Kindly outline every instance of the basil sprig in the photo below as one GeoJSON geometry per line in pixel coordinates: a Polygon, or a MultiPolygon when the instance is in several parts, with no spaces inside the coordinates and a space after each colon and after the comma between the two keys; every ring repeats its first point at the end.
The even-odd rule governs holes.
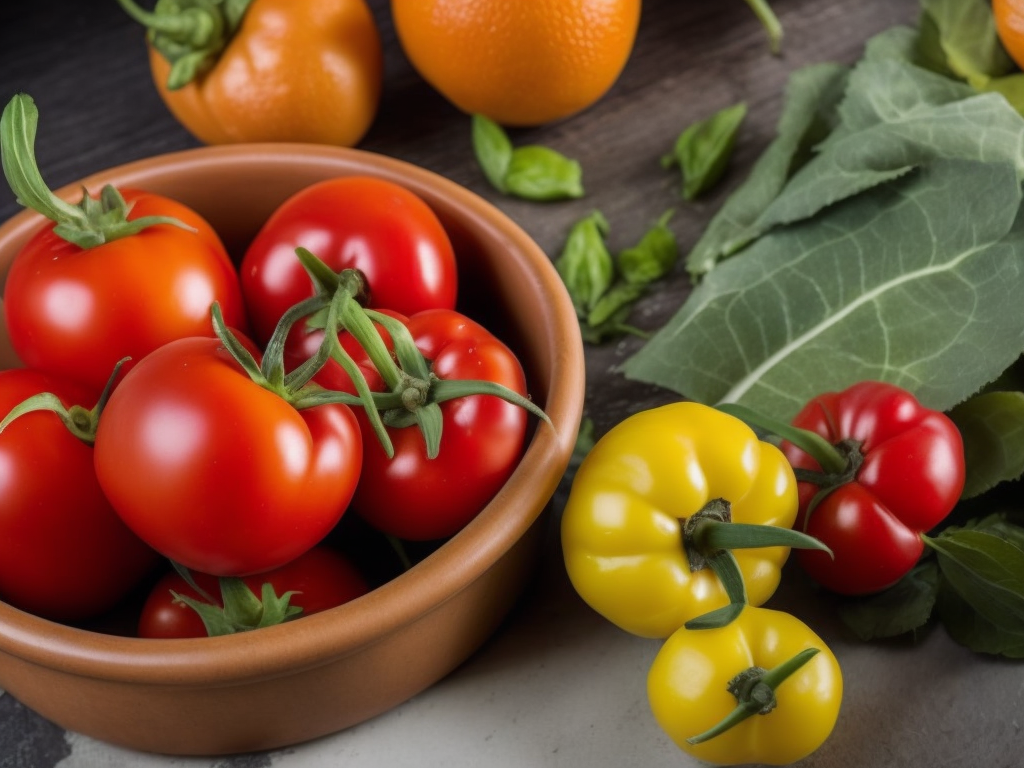
{"type": "Polygon", "coordinates": [[[678,137],[671,152],[662,158],[662,167],[669,168],[677,166],[681,169],[683,180],[682,195],[685,200],[692,200],[708,190],[720,180],[733,153],[740,126],[747,113],[747,107],[743,102],[719,111],[707,119],[691,124],[678,137]]]}
{"type": "Polygon", "coordinates": [[[535,201],[547,201],[582,197],[584,193],[580,163],[550,148],[537,145],[514,147],[507,134],[501,126],[480,114],[472,116],[472,141],[475,155],[488,181],[501,193],[535,201]]]}
{"type": "Polygon", "coordinates": [[[670,273],[678,258],[677,239],[668,224],[672,212],[667,212],[646,232],[638,243],[613,257],[606,243],[610,228],[606,218],[597,210],[573,224],[561,253],[554,263],[566,286],[575,307],[584,340],[595,345],[625,332],[645,336],[645,332],[628,324],[627,320],[637,302],[645,293],[650,284],[670,273]]]}

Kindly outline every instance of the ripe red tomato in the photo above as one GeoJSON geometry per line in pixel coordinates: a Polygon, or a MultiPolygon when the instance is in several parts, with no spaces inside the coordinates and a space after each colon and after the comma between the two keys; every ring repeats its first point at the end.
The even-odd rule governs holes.
{"type": "MultiPolygon", "coordinates": [[[[424,541],[449,537],[461,529],[480,512],[511,475],[520,460],[526,436],[527,411],[492,395],[472,395],[440,403],[443,419],[439,456],[429,460],[422,434],[416,426],[387,429],[394,446],[394,458],[388,459],[361,408],[357,410],[365,445],[362,474],[351,507],[376,529],[403,539],[424,541]]],[[[513,352],[481,325],[453,310],[434,309],[402,319],[433,372],[439,379],[484,380],[499,383],[526,397],[525,373],[513,352]]],[[[382,391],[385,385],[365,354],[346,333],[341,341],[363,372],[371,389],[382,391]]],[[[330,389],[353,392],[351,381],[338,364],[331,360],[315,380],[330,389]]],[[[291,358],[292,362],[307,358],[315,351],[323,332],[312,332],[299,337],[291,358]]]]}
{"type": "Polygon", "coordinates": [[[294,252],[298,246],[308,249],[335,271],[345,268],[360,269],[369,285],[369,307],[389,308],[408,315],[430,308],[454,308],[457,291],[456,263],[452,245],[439,219],[422,199],[400,185],[377,178],[357,176],[329,179],[305,188],[286,200],[269,218],[247,250],[240,268],[242,289],[257,342],[266,343],[279,319],[289,307],[315,294],[313,284],[294,252]]]}
{"type": "MultiPolygon", "coordinates": [[[[844,442],[863,459],[854,476],[824,497],[808,515],[808,507],[820,488],[811,482],[799,482],[800,514],[796,525],[826,544],[835,556],[813,550],[797,550],[797,557],[809,576],[836,593],[855,595],[877,592],[895,583],[916,565],[925,547],[919,534],[929,531],[950,513],[960,497],[966,477],[962,438],[954,423],[942,413],[924,407],[909,392],[888,383],[865,380],[841,392],[826,393],[812,399],[793,420],[793,425],[819,434],[835,445],[844,442]]],[[[781,447],[795,469],[821,470],[816,460],[786,441],[781,447]]]]}
{"type": "MultiPolygon", "coordinates": [[[[245,577],[244,582],[257,597],[261,596],[263,583],[270,583],[279,598],[289,591],[293,592],[288,605],[302,607],[298,617],[311,615],[345,603],[368,592],[367,582],[351,562],[333,549],[325,546],[317,546],[276,570],[245,577]]],[[[204,598],[189,585],[181,575],[173,571],[164,575],[152,589],[141,611],[138,627],[138,636],[148,638],[171,638],[204,637],[208,634],[205,626],[197,611],[184,603],[175,601],[172,592],[205,603],[204,598]]],[[[192,572],[192,577],[198,586],[222,606],[218,578],[207,574],[192,572]]]]}
{"type": "Polygon", "coordinates": [[[187,207],[165,197],[136,190],[120,190],[131,208],[128,220],[149,216],[170,216],[194,228],[194,232],[167,223],[150,226],[137,233],[85,249],[64,240],[54,233],[52,223],[45,226],[28,241],[13,261],[4,291],[4,312],[13,347],[25,365],[79,381],[97,389],[102,388],[119,360],[128,355],[135,361],[168,341],[185,336],[211,335],[210,303],[219,302],[228,325],[244,330],[247,324],[238,276],[216,233],[204,219],[187,207]]]}
{"type": "MultiPolygon", "coordinates": [[[[93,466],[93,448],[73,435],[54,412],[34,411],[14,419],[0,435],[0,598],[21,609],[53,620],[76,620],[95,616],[113,607],[158,561],[157,555],[129,530],[115,513],[100,489],[93,466]]],[[[15,406],[34,395],[46,392],[54,393],[67,408],[75,404],[91,409],[97,397],[79,386],[50,375],[27,369],[13,369],[0,372],[0,415],[7,415],[15,406]]]]}
{"type": "Polygon", "coordinates": [[[279,567],[316,545],[334,526],[347,508],[359,476],[362,446],[358,423],[347,405],[326,405],[297,411],[287,400],[253,381],[217,338],[195,338],[172,341],[141,360],[114,390],[100,418],[95,443],[96,470],[102,489],[130,528],[162,554],[192,570],[219,576],[242,576],[279,567]]]}

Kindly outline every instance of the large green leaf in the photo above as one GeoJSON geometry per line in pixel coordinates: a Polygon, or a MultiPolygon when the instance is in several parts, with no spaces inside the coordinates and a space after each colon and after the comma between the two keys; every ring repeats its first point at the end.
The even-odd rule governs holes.
{"type": "Polygon", "coordinates": [[[810,157],[812,147],[826,136],[834,125],[834,109],[842,95],[847,73],[847,67],[827,63],[808,66],[793,73],[787,86],[783,110],[777,126],[777,136],[758,160],[747,179],[731,196],[709,224],[703,235],[687,256],[686,267],[693,276],[701,275],[711,270],[719,259],[731,255],[751,240],[750,228],[783,188],[792,173],[810,157]]]}
{"type": "Polygon", "coordinates": [[[950,415],[963,436],[967,473],[963,497],[972,498],[1004,481],[1018,479],[1024,472],[1024,391],[989,391],[971,398],[953,409],[950,415]]]}
{"type": "Polygon", "coordinates": [[[885,380],[910,389],[928,406],[945,410],[960,402],[998,376],[1021,354],[1024,338],[1024,222],[1016,220],[1022,197],[1016,168],[1007,164],[943,159],[828,209],[813,219],[768,233],[737,257],[726,261],[699,284],[675,316],[622,368],[627,376],[666,387],[704,403],[739,402],[779,418],[790,418],[811,397],[867,378],[885,380]]]}

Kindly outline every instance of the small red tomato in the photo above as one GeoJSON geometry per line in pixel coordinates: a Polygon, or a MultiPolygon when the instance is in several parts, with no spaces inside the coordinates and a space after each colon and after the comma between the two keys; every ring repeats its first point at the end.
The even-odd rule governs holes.
{"type": "Polygon", "coordinates": [[[352,496],[361,467],[362,445],[358,422],[348,406],[332,404],[297,410],[288,400],[254,381],[217,338],[195,338],[172,341],[141,360],[114,390],[101,415],[96,436],[96,471],[102,488],[127,525],[163,555],[193,570],[220,576],[242,576],[282,566],[319,542],[341,518],[352,496]]]}
{"type": "MultiPolygon", "coordinates": [[[[449,537],[460,530],[481,511],[512,474],[521,457],[525,441],[528,411],[493,395],[471,395],[441,402],[442,430],[439,452],[435,459],[428,458],[422,432],[415,426],[386,428],[394,447],[394,457],[389,459],[379,443],[362,409],[356,409],[366,446],[361,477],[351,507],[377,529],[402,539],[423,541],[449,537]]],[[[512,351],[480,324],[453,310],[434,309],[402,319],[435,376],[443,380],[483,380],[498,383],[525,397],[527,391],[524,370],[512,351]]],[[[341,334],[342,343],[363,372],[371,389],[382,391],[385,385],[365,353],[348,334],[341,334]]],[[[353,392],[351,381],[338,364],[330,360],[315,380],[329,389],[353,392]]],[[[323,332],[315,332],[293,339],[292,364],[314,353],[323,332]]]]}
{"type": "MultiPolygon", "coordinates": [[[[21,609],[53,620],[76,620],[96,616],[115,606],[157,562],[158,556],[125,526],[102,493],[93,467],[93,447],[73,435],[54,412],[34,411],[15,418],[0,435],[0,598],[21,609]]],[[[91,408],[97,397],[63,379],[26,368],[0,371],[0,416],[6,416],[15,406],[35,395],[47,392],[56,395],[67,408],[75,405],[91,408]]]]}
{"type": "MultiPolygon", "coordinates": [[[[279,598],[288,592],[293,592],[288,605],[302,608],[296,617],[307,616],[345,603],[368,592],[369,588],[364,578],[350,561],[328,546],[317,546],[287,564],[268,572],[244,577],[244,583],[257,597],[261,596],[263,584],[270,583],[279,598]]],[[[172,638],[205,637],[208,632],[198,612],[184,602],[176,600],[173,593],[204,603],[206,599],[190,586],[181,575],[173,571],[164,575],[152,589],[141,611],[138,627],[138,636],[146,638],[172,638]]],[[[218,577],[193,571],[191,576],[199,587],[219,605],[223,606],[218,577]]]]}
{"type": "MultiPolygon", "coordinates": [[[[808,515],[808,507],[820,488],[812,482],[799,482],[800,510],[797,526],[829,546],[835,559],[820,551],[797,550],[797,557],[809,575],[825,587],[837,593],[855,595],[876,592],[891,586],[915,566],[925,547],[920,536],[941,522],[957,504],[966,478],[962,438],[954,423],[940,412],[923,407],[909,392],[887,383],[866,380],[839,392],[826,393],[812,399],[793,420],[793,425],[817,433],[834,445],[842,445],[860,461],[853,477],[824,496],[808,515]]],[[[786,441],[781,447],[795,469],[821,471],[819,464],[806,453],[786,441]]]]}
{"type": "Polygon", "coordinates": [[[26,365],[79,381],[99,390],[110,377],[117,362],[126,356],[133,359],[122,371],[154,349],[175,338],[212,334],[210,306],[219,301],[227,323],[243,330],[247,324],[238,277],[222,243],[209,224],[194,211],[165,197],[136,190],[121,190],[130,210],[128,220],[154,215],[174,217],[196,231],[169,224],[155,224],[136,233],[85,249],[61,239],[48,224],[29,240],[13,261],[4,292],[4,314],[14,350],[26,365]]]}
{"type": "Polygon", "coordinates": [[[432,209],[418,196],[398,184],[372,177],[354,176],[326,180],[307,187],[289,198],[272,214],[248,248],[240,268],[242,290],[257,341],[265,344],[286,309],[315,294],[313,283],[294,252],[299,245],[311,251],[336,272],[350,267],[361,271],[368,285],[370,307],[391,309],[407,315],[431,308],[454,308],[457,294],[457,278],[454,252],[446,231],[432,209]]]}

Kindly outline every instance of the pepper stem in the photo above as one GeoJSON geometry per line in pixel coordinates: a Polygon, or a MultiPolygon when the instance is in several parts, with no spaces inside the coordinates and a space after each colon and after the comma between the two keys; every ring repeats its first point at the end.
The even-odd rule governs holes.
{"type": "Polygon", "coordinates": [[[191,231],[196,230],[177,219],[164,216],[145,216],[129,221],[127,217],[131,209],[122,196],[112,185],[103,187],[98,201],[83,189],[82,201],[76,206],[61,199],[50,190],[43,179],[35,157],[35,143],[39,113],[33,99],[26,94],[14,94],[0,117],[0,157],[7,182],[20,203],[54,222],[54,233],[66,241],[85,249],[137,233],[153,225],[169,224],[191,231]]]}
{"type": "Polygon", "coordinates": [[[758,667],[752,667],[740,673],[728,683],[727,688],[737,699],[737,706],[729,714],[713,727],[686,740],[690,744],[695,745],[709,740],[723,733],[753,715],[770,713],[777,705],[776,690],[782,683],[807,663],[818,653],[819,649],[811,647],[801,651],[786,661],[768,671],[758,667]]]}

